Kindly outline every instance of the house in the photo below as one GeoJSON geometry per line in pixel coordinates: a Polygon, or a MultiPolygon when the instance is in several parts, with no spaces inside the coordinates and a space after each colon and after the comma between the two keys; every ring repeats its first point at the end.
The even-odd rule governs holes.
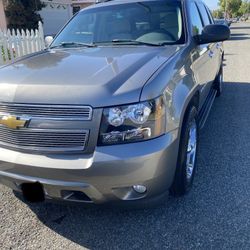
{"type": "Polygon", "coordinates": [[[43,20],[44,28],[44,34],[47,35],[55,35],[67,22],[71,17],[81,9],[89,6],[96,3],[96,0],[43,0],[41,1],[45,3],[46,7],[44,8],[39,12],[43,20]]]}
{"type": "MultiPolygon", "coordinates": [[[[44,32],[45,35],[55,35],[73,15],[72,5],[72,1],[70,0],[42,0],[42,1],[45,5],[45,6],[39,13],[41,16],[43,20],[44,32]]],[[[2,29],[6,28],[7,24],[6,16],[5,15],[4,8],[7,2],[6,0],[0,0],[0,29],[2,29]]]]}
{"type": "MultiPolygon", "coordinates": [[[[67,22],[71,17],[81,9],[93,4],[95,4],[96,0],[42,0],[42,1],[45,5],[45,7],[38,13],[41,15],[43,22],[44,29],[44,33],[46,36],[49,35],[54,35],[60,31],[60,30],[67,22]]],[[[4,6],[5,6],[7,1],[5,0],[0,0],[0,29],[2,29],[6,28],[7,24],[7,23],[4,10],[4,6]]]]}
{"type": "Polygon", "coordinates": [[[42,0],[44,1],[41,1],[45,3],[45,7],[40,11],[39,12],[43,20],[44,32],[45,35],[55,35],[67,22],[73,15],[72,5],[72,1],[70,0],[42,0]]]}
{"type": "Polygon", "coordinates": [[[96,0],[72,0],[73,14],[77,13],[80,9],[85,8],[91,5],[96,3],[96,0]]]}
{"type": "Polygon", "coordinates": [[[4,1],[2,0],[0,0],[0,29],[5,29],[7,28],[7,24],[5,15],[4,6],[4,1]]]}

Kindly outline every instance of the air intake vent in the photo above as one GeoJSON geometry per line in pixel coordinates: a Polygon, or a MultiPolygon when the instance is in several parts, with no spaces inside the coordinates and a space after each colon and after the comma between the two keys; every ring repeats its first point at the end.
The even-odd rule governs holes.
{"type": "Polygon", "coordinates": [[[23,150],[36,151],[54,152],[77,151],[84,150],[88,139],[89,131],[85,130],[69,130],[37,129],[22,129],[14,130],[10,129],[0,126],[0,145],[9,147],[23,150]]]}

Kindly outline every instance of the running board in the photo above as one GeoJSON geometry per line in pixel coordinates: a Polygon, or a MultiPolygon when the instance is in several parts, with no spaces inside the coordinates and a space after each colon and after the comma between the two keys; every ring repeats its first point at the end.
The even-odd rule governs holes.
{"type": "Polygon", "coordinates": [[[199,113],[198,119],[199,123],[199,127],[201,130],[204,126],[211,110],[212,106],[216,96],[217,92],[215,89],[211,89],[211,90],[202,108],[199,113]]]}

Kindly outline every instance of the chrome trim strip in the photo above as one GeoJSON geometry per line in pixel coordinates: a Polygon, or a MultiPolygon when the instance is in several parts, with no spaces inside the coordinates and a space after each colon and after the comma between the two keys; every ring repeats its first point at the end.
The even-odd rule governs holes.
{"type": "MultiPolygon", "coordinates": [[[[89,115],[90,118],[91,116],[91,119],[88,119],[88,120],[84,118],[74,117],[62,117],[64,116],[60,117],[50,117],[38,116],[32,115],[34,116],[30,116],[23,114],[25,115],[20,115],[20,116],[13,113],[14,117],[15,115],[21,118],[26,118],[28,117],[29,119],[36,120],[59,121],[90,121],[92,120],[92,114],[89,115]]],[[[0,117],[12,115],[13,114],[7,113],[1,113],[0,111],[0,117]]]]}
{"type": "Polygon", "coordinates": [[[0,143],[0,146],[5,147],[8,149],[22,151],[28,153],[34,153],[38,152],[39,154],[46,153],[58,153],[75,152],[84,151],[84,145],[80,147],[70,147],[70,148],[65,147],[65,149],[61,147],[35,147],[33,146],[29,147],[19,146],[11,144],[5,143],[0,143]]]}
{"type": "MultiPolygon", "coordinates": [[[[23,131],[26,132],[49,132],[50,134],[50,132],[54,133],[53,132],[59,133],[63,132],[61,133],[68,133],[72,134],[77,133],[82,133],[89,132],[89,130],[81,129],[76,129],[72,130],[68,129],[43,129],[27,128],[20,128],[22,129],[13,130],[13,132],[23,131]]],[[[0,125],[0,129],[1,127],[6,129],[6,127],[2,125],[0,125]]]]}
{"type": "MultiPolygon", "coordinates": [[[[22,112],[22,116],[27,116],[37,119],[56,120],[67,120],[71,121],[74,120],[79,121],[77,120],[84,121],[88,121],[92,120],[93,114],[93,109],[91,106],[87,106],[83,105],[84,106],[78,105],[57,105],[31,104],[11,103],[3,102],[1,103],[0,104],[0,110],[1,108],[2,107],[8,107],[6,108],[16,107],[39,108],[49,108],[54,109],[52,108],[61,109],[71,109],[86,109],[88,114],[88,117],[81,117],[80,118],[81,114],[77,115],[73,115],[70,117],[65,116],[57,115],[59,117],[45,117],[50,115],[53,116],[53,110],[51,115],[50,113],[49,115],[49,110],[47,115],[42,115],[36,114],[38,115],[32,114],[33,115],[28,114],[26,115],[24,110],[19,112],[22,112]]],[[[10,113],[6,112],[2,112],[0,111],[0,116],[6,115],[10,115],[10,113]]],[[[18,115],[18,113],[13,112],[14,115],[18,115]]]]}

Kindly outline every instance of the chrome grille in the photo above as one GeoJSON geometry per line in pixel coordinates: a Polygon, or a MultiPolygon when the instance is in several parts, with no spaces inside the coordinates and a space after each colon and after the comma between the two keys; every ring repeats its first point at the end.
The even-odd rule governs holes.
{"type": "Polygon", "coordinates": [[[37,117],[41,117],[45,119],[61,119],[68,120],[66,119],[79,120],[91,120],[92,118],[92,108],[88,106],[65,105],[49,105],[27,104],[22,104],[4,103],[0,103],[0,114],[18,115],[23,116],[37,117]]]}
{"type": "Polygon", "coordinates": [[[8,146],[12,148],[28,150],[36,150],[50,152],[71,151],[75,151],[84,150],[88,139],[89,131],[85,130],[65,130],[43,129],[22,129],[14,130],[6,128],[7,127],[0,126],[0,145],[4,146],[8,146]]]}

